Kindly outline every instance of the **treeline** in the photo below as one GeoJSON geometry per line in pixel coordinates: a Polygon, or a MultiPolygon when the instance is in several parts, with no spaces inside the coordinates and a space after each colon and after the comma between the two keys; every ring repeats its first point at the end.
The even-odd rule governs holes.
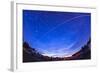
{"type": "Polygon", "coordinates": [[[38,52],[35,48],[31,48],[27,42],[23,42],[23,62],[34,62],[47,61],[55,61],[68,60],[78,60],[87,59],[91,59],[91,40],[89,40],[86,45],[83,46],[80,51],[77,52],[70,57],[53,57],[45,56],[38,52]]]}

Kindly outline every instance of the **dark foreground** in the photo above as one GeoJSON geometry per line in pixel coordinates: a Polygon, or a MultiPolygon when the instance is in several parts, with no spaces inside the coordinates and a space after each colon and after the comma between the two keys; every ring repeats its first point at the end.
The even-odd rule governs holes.
{"type": "Polygon", "coordinates": [[[27,42],[24,42],[23,45],[23,62],[34,62],[47,61],[58,61],[71,60],[80,60],[91,59],[91,51],[90,47],[91,49],[90,41],[91,40],[89,40],[86,45],[83,46],[80,51],[77,52],[70,57],[61,57],[63,58],[59,57],[52,57],[44,56],[38,52],[35,48],[31,48],[27,42]]]}

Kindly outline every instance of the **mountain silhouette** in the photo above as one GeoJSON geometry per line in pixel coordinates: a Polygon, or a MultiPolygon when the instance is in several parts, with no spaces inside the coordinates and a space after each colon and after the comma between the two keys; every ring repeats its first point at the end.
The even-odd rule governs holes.
{"type": "Polygon", "coordinates": [[[39,61],[43,59],[43,55],[42,55],[33,48],[30,47],[28,43],[24,42],[23,45],[23,62],[30,62],[39,61]]]}
{"type": "Polygon", "coordinates": [[[90,50],[91,46],[91,43],[90,38],[86,45],[83,46],[80,51],[76,52],[76,53],[69,57],[53,57],[45,56],[38,52],[35,48],[31,48],[27,42],[23,42],[23,62],[34,62],[47,61],[56,61],[69,60],[80,60],[87,59],[91,59],[91,48],[90,50]]]}
{"type": "Polygon", "coordinates": [[[80,51],[79,51],[72,55],[72,59],[76,60],[75,59],[77,60],[78,58],[79,60],[86,59],[91,59],[91,48],[90,50],[91,46],[91,43],[90,45],[91,41],[89,40],[86,45],[83,46],[80,51]]]}

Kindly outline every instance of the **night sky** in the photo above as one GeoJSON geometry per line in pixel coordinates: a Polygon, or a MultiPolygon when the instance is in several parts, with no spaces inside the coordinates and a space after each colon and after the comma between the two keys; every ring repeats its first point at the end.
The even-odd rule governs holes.
{"type": "Polygon", "coordinates": [[[91,36],[91,14],[89,13],[70,12],[63,12],[49,11],[45,11],[29,10],[23,10],[23,37],[24,41],[28,42],[28,43],[31,47],[36,49],[38,51],[43,55],[57,57],[63,57],[67,56],[66,57],[70,56],[80,50],[82,46],[83,47],[86,44],[91,36]]]}

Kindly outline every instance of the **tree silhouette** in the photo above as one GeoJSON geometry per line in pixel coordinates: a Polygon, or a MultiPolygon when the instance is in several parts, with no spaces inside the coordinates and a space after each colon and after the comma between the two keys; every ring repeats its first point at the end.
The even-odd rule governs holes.
{"type": "Polygon", "coordinates": [[[91,40],[89,39],[90,40],[86,43],[88,44],[86,44],[82,47],[80,51],[77,52],[70,57],[53,57],[45,56],[41,54],[40,55],[40,51],[39,53],[35,48],[30,47],[28,43],[27,42],[23,42],[23,62],[33,62],[46,61],[55,61],[68,60],[78,60],[87,59],[91,59],[91,48],[90,50],[91,46],[91,40]]]}

